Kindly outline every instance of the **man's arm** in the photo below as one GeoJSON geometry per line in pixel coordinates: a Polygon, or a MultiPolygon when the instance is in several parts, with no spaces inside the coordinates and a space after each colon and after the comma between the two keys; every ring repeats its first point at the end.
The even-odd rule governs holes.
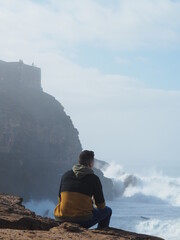
{"type": "Polygon", "coordinates": [[[59,189],[59,193],[58,198],[59,202],[61,202],[61,194],[62,182],[62,177],[61,180],[59,189]]]}
{"type": "Polygon", "coordinates": [[[102,188],[102,185],[100,181],[99,177],[97,177],[95,182],[94,185],[94,194],[95,206],[96,204],[97,208],[104,209],[106,205],[105,206],[105,201],[102,188]]]}

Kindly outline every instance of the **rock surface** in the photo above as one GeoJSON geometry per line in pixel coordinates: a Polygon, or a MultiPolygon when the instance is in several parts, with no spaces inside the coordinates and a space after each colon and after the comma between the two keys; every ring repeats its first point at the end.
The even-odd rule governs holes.
{"type": "Polygon", "coordinates": [[[15,239],[22,240],[32,240],[30,239],[38,240],[43,239],[43,240],[72,239],[76,240],[80,239],[87,240],[85,239],[102,240],[112,240],[116,239],[125,240],[160,240],[161,238],[140,234],[138,234],[121,230],[120,229],[110,228],[102,230],[88,230],[83,228],[76,224],[68,223],[64,223],[60,225],[52,219],[48,218],[44,218],[37,216],[31,211],[26,209],[21,205],[22,199],[18,197],[14,196],[10,196],[5,194],[0,194],[0,239],[5,240],[15,239]]]}
{"type": "Polygon", "coordinates": [[[16,196],[12,196],[5,194],[0,193],[0,228],[22,229],[35,230],[48,230],[53,227],[58,225],[56,221],[52,219],[48,218],[44,218],[40,216],[35,215],[35,213],[25,208],[22,204],[22,198],[16,196]]]}

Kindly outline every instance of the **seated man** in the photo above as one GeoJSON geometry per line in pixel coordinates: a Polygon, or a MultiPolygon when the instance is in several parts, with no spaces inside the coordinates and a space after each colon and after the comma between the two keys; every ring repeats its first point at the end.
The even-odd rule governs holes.
{"type": "Polygon", "coordinates": [[[55,209],[54,214],[57,221],[63,222],[67,221],[77,223],[81,225],[82,227],[89,228],[98,223],[98,228],[104,228],[109,226],[109,224],[112,212],[111,208],[105,206],[105,202],[103,194],[102,187],[99,177],[95,175],[92,169],[94,165],[94,152],[86,150],[80,153],[79,160],[79,164],[74,166],[71,170],[65,173],[62,177],[59,192],[59,203],[55,209]],[[95,204],[95,208],[93,205],[93,200],[95,204]]]}

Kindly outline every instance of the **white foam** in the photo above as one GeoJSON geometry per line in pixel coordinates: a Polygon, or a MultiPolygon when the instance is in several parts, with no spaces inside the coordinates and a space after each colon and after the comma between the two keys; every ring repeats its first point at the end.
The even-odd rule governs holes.
{"type": "MultiPolygon", "coordinates": [[[[120,199],[107,203],[112,205],[113,213],[111,224],[111,226],[119,227],[128,230],[135,231],[140,233],[153,235],[162,237],[168,240],[180,240],[180,228],[179,207],[173,207],[176,206],[180,206],[180,178],[167,177],[160,172],[154,171],[144,176],[137,174],[136,175],[125,173],[122,166],[115,164],[111,164],[108,168],[104,170],[104,175],[113,179],[115,192],[120,195],[120,199]],[[161,204],[164,202],[169,204],[161,204]]],[[[42,216],[54,217],[53,212],[55,205],[53,202],[46,200],[39,202],[35,201],[31,201],[25,204],[26,207],[34,211],[38,214],[42,216]]]]}
{"type": "Polygon", "coordinates": [[[167,240],[180,240],[180,217],[179,219],[171,220],[162,220],[154,219],[146,221],[143,221],[137,224],[135,228],[135,231],[140,233],[152,235],[161,237],[166,239],[167,240]]]}
{"type": "Polygon", "coordinates": [[[136,186],[132,186],[132,185],[125,189],[124,196],[129,197],[140,193],[146,196],[154,196],[160,199],[165,201],[174,206],[180,206],[180,179],[178,178],[172,178],[164,176],[155,176],[151,177],[138,177],[139,180],[137,185],[136,186]]]}
{"type": "Polygon", "coordinates": [[[117,193],[121,196],[127,197],[131,197],[137,194],[139,194],[147,196],[153,196],[167,202],[168,203],[174,206],[180,206],[180,178],[176,178],[168,177],[162,174],[162,172],[157,172],[153,170],[153,172],[145,176],[128,174],[124,172],[122,166],[117,164],[112,163],[105,171],[103,171],[105,176],[113,179],[115,191],[117,193]]]}
{"type": "Polygon", "coordinates": [[[49,217],[54,218],[54,214],[53,213],[55,206],[55,204],[51,201],[47,200],[39,201],[30,200],[32,201],[30,201],[26,203],[24,203],[25,207],[31,210],[32,211],[33,211],[38,215],[45,217],[49,217]]]}

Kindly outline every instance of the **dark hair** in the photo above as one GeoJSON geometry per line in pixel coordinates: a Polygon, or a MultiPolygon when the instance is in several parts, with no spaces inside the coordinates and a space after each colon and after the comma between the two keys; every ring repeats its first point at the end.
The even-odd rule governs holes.
{"type": "Polygon", "coordinates": [[[79,164],[81,164],[85,166],[89,166],[89,165],[94,159],[94,152],[92,151],[85,150],[81,152],[79,156],[79,164]]]}

